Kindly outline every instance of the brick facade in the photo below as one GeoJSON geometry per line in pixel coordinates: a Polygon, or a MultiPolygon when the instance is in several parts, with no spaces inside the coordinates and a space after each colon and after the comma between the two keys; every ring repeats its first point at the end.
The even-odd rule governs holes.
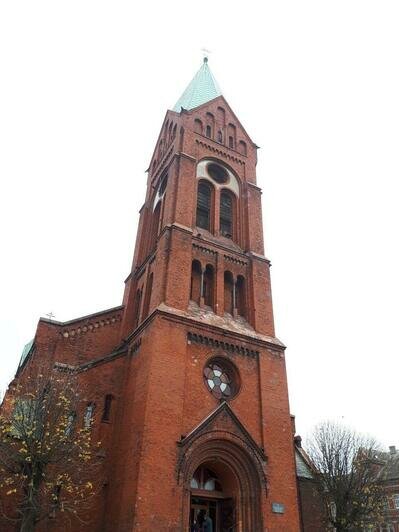
{"type": "MultiPolygon", "coordinates": [[[[264,254],[261,211],[261,191],[256,182],[257,149],[223,97],[219,96],[193,110],[167,111],[148,171],[147,193],[141,210],[132,268],[126,280],[123,304],[119,307],[65,323],[40,319],[33,348],[17,378],[43,357],[52,363],[67,364],[77,369],[93,391],[90,399],[101,410],[106,395],[113,395],[111,417],[106,423],[98,419],[94,427],[103,443],[103,488],[89,525],[70,523],[69,530],[112,531],[187,531],[198,509],[206,506],[212,514],[216,531],[233,530],[244,532],[296,532],[300,530],[294,451],[288,400],[284,347],[275,336],[270,281],[270,264],[264,254]],[[213,385],[231,391],[231,396],[216,396],[205,375],[214,360],[226,373],[230,388],[222,387],[216,370],[213,385]],[[204,183],[209,197],[208,221],[198,226],[198,192],[200,183],[204,183]],[[220,182],[209,174],[212,162],[222,168],[226,178],[220,182]],[[196,480],[199,470],[215,476],[205,485],[196,480]]],[[[59,521],[43,524],[43,530],[61,530],[59,521]]]]}

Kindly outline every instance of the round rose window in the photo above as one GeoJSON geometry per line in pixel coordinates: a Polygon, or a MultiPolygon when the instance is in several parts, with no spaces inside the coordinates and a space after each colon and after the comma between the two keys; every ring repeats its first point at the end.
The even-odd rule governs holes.
{"type": "Polygon", "coordinates": [[[207,386],[211,393],[217,398],[227,400],[231,398],[236,394],[237,388],[237,380],[234,369],[228,364],[223,361],[218,360],[210,361],[204,369],[204,379],[207,386]]]}
{"type": "Polygon", "coordinates": [[[220,184],[227,183],[229,180],[229,175],[226,169],[219,165],[215,163],[208,163],[207,168],[208,175],[215,181],[220,184]]]}

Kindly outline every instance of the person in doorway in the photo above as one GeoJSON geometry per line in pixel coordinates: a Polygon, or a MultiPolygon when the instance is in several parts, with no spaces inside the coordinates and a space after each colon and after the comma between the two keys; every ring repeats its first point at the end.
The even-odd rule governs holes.
{"type": "Polygon", "coordinates": [[[196,524],[197,528],[196,527],[195,532],[203,532],[203,526],[205,518],[205,512],[204,510],[200,510],[197,516],[196,524]]]}
{"type": "Polygon", "coordinates": [[[202,527],[203,532],[213,532],[213,524],[212,520],[209,516],[208,512],[205,513],[203,524],[202,527]]]}
{"type": "Polygon", "coordinates": [[[194,521],[191,526],[190,532],[199,532],[200,530],[199,525],[196,519],[194,519],[194,521]]]}

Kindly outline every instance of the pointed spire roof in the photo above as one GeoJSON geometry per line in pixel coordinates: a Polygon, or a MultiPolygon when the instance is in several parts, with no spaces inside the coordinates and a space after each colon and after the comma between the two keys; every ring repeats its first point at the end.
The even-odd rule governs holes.
{"type": "Polygon", "coordinates": [[[173,108],[173,111],[180,112],[182,108],[189,110],[193,109],[221,95],[221,91],[208,65],[208,58],[205,57],[202,65],[173,108]]]}

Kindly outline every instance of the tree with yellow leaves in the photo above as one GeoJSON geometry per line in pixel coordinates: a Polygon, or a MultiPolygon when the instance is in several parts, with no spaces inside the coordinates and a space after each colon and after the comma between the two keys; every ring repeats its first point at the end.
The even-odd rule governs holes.
{"type": "Polygon", "coordinates": [[[0,410],[0,483],[1,505],[3,517],[19,523],[21,532],[32,532],[39,522],[63,512],[70,512],[78,518],[85,513],[96,493],[93,478],[98,480],[99,462],[97,458],[99,442],[92,442],[93,409],[87,410],[82,417],[82,409],[86,396],[78,386],[78,376],[70,372],[52,370],[25,376],[9,387],[0,410]]]}
{"type": "Polygon", "coordinates": [[[381,522],[383,514],[385,496],[378,478],[378,459],[377,454],[378,446],[375,440],[337,423],[331,422],[324,422],[317,426],[308,442],[308,454],[315,468],[319,483],[320,493],[325,504],[326,512],[330,524],[337,532],[358,531],[365,529],[369,526],[381,522]]]}

